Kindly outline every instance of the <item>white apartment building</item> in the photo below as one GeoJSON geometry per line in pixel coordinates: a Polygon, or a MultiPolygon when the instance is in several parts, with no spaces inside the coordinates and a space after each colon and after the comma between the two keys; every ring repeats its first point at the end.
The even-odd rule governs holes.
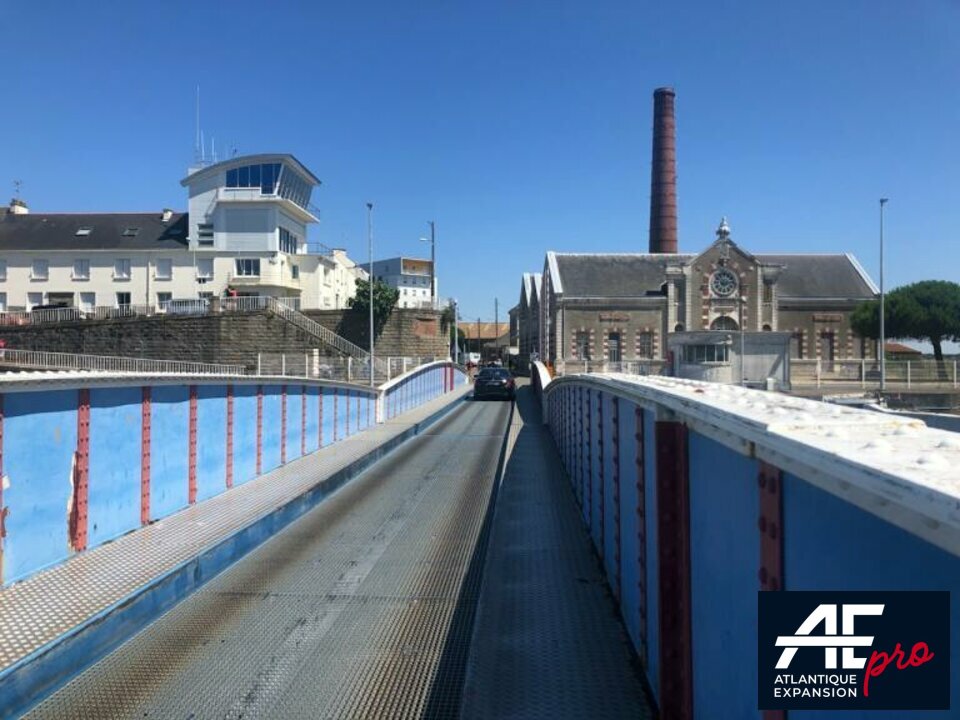
{"type": "Polygon", "coordinates": [[[322,254],[308,252],[306,242],[307,225],[318,221],[309,210],[311,192],[320,181],[290,154],[268,154],[239,157],[193,170],[180,182],[188,190],[189,214],[166,210],[156,213],[31,214],[23,202],[14,200],[8,208],[0,208],[0,312],[31,309],[40,305],[59,305],[84,309],[138,305],[164,307],[168,301],[228,295],[265,295],[297,300],[302,308],[342,309],[355,292],[356,279],[367,276],[341,249],[322,254]]]}
{"type": "Polygon", "coordinates": [[[397,257],[373,262],[373,273],[376,279],[399,290],[398,307],[405,308],[432,308],[436,303],[438,285],[433,271],[432,262],[427,259],[397,257]],[[431,294],[431,277],[433,277],[433,291],[431,294]]]}

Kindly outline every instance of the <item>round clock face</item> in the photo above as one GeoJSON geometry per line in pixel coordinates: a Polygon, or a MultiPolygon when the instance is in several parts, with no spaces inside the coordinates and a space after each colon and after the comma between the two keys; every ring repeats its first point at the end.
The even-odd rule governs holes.
{"type": "Polygon", "coordinates": [[[736,291],[738,284],[736,276],[729,269],[721,268],[715,272],[711,278],[710,283],[711,288],[714,294],[720,297],[727,297],[731,295],[736,291]]]}

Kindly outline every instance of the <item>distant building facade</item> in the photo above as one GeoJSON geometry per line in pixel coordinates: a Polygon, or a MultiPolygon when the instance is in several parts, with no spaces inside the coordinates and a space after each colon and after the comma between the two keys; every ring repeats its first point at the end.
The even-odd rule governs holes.
{"type": "Polygon", "coordinates": [[[541,358],[556,364],[567,361],[667,361],[667,336],[672,333],[707,330],[756,332],[775,331],[790,333],[790,358],[829,361],[876,356],[873,342],[855,335],[849,320],[856,305],[877,295],[877,287],[851,254],[752,254],[734,243],[725,220],[717,231],[717,240],[700,254],[658,253],[616,254],[570,254],[547,252],[538,296],[528,287],[525,274],[520,304],[521,356],[524,337],[536,339],[541,358]],[[531,318],[535,297],[539,313],[531,318]]]}
{"type": "Polygon", "coordinates": [[[427,259],[396,257],[373,262],[373,274],[376,279],[399,291],[399,296],[397,306],[401,308],[435,308],[438,288],[431,261],[427,259]],[[433,278],[433,290],[431,293],[431,278],[433,278]]]}
{"type": "Polygon", "coordinates": [[[342,250],[311,254],[306,247],[307,226],[318,221],[309,209],[312,190],[320,181],[290,154],[266,154],[241,157],[194,169],[180,183],[187,188],[189,212],[32,214],[21,200],[0,209],[0,312],[31,309],[40,305],[60,305],[88,309],[105,306],[144,305],[163,309],[168,301],[226,295],[267,295],[295,300],[302,308],[343,308],[355,292],[356,279],[367,276],[342,250]]]}

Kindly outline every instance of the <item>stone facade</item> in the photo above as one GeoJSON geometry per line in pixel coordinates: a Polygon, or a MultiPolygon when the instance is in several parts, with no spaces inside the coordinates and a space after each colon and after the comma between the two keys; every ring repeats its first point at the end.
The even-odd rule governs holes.
{"type": "Polygon", "coordinates": [[[716,241],[700,254],[547,254],[539,292],[530,292],[525,274],[520,306],[520,338],[538,336],[540,357],[550,362],[577,361],[638,361],[667,359],[667,338],[671,333],[712,330],[755,332],[779,331],[791,333],[790,355],[792,359],[834,361],[875,356],[875,348],[851,331],[850,316],[859,303],[874,297],[877,289],[852,255],[754,255],[731,241],[729,228],[724,221],[718,230],[716,241]],[[523,323],[532,321],[525,309],[525,298],[538,297],[536,328],[524,328],[523,323]]]}

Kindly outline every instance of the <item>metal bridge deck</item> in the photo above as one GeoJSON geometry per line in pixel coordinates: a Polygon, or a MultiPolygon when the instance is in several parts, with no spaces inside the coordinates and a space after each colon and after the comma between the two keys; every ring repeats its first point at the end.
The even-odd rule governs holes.
{"type": "MultiPolygon", "coordinates": [[[[462,709],[468,717],[645,717],[642,687],[582,528],[578,526],[571,493],[561,494],[562,476],[550,477],[552,444],[540,427],[515,416],[498,511],[492,513],[498,467],[511,414],[508,403],[466,403],[364,473],[33,709],[29,718],[356,718],[457,717],[462,709]],[[510,564],[530,550],[538,555],[537,563],[510,564]],[[577,590],[568,599],[556,598],[573,584],[577,590]],[[532,461],[533,480],[523,475],[532,461]]],[[[522,389],[519,406],[524,417],[533,411],[533,398],[522,389]]]]}

